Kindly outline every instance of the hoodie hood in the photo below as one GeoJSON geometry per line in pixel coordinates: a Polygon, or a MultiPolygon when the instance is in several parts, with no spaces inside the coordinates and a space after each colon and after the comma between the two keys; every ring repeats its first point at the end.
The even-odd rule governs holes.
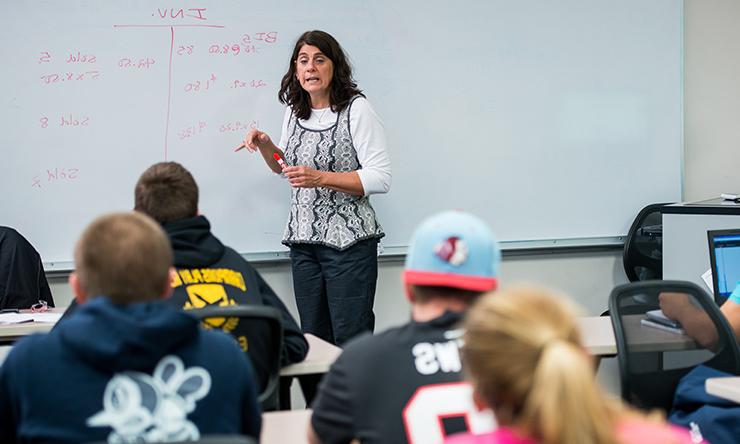
{"type": "Polygon", "coordinates": [[[64,345],[92,367],[113,373],[126,370],[150,371],[162,357],[192,342],[198,334],[198,323],[196,319],[159,301],[121,305],[112,303],[107,297],[101,296],[82,304],[75,314],[58,326],[60,338],[64,345]]]}
{"type": "Polygon", "coordinates": [[[203,215],[166,223],[162,225],[170,240],[174,254],[174,267],[179,268],[200,268],[207,267],[218,261],[224,253],[224,246],[211,232],[210,222],[203,215]]]}

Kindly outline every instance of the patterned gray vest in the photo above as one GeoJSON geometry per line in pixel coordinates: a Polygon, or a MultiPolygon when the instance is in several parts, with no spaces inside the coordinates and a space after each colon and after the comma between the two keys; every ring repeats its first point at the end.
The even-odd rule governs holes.
{"type": "MultiPolygon", "coordinates": [[[[290,213],[283,239],[283,244],[288,245],[299,243],[321,244],[343,250],[362,240],[370,238],[380,238],[384,235],[367,196],[353,196],[349,194],[325,188],[293,188],[290,213]]],[[[295,116],[291,115],[288,126],[289,138],[284,152],[288,165],[303,165],[323,171],[342,172],[356,171],[360,166],[350,131],[350,105],[338,114],[336,124],[324,130],[312,130],[303,127],[295,116]]]]}

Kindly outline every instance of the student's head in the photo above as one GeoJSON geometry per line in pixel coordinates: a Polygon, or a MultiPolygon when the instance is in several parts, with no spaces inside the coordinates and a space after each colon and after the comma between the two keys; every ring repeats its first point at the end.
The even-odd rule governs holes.
{"type": "Polygon", "coordinates": [[[199,193],[198,187],[191,173],[177,162],[162,162],[153,165],[143,172],[138,181],[135,188],[135,210],[148,215],[160,223],[164,223],[197,216],[199,193]]]}
{"type": "Polygon", "coordinates": [[[291,106],[296,116],[302,119],[306,119],[310,116],[311,110],[310,94],[302,86],[298,75],[301,61],[298,55],[308,46],[317,48],[321,54],[327,58],[333,66],[332,77],[329,88],[330,102],[333,111],[338,112],[344,109],[353,97],[361,93],[352,76],[352,68],[340,45],[334,37],[324,31],[312,30],[303,33],[296,42],[289,63],[289,67],[281,82],[281,87],[278,94],[281,102],[291,106]]]}
{"type": "Polygon", "coordinates": [[[75,248],[75,271],[70,277],[70,283],[79,303],[100,296],[106,296],[116,303],[128,303],[148,301],[168,296],[171,292],[170,281],[170,271],[173,261],[173,255],[169,241],[160,226],[148,216],[135,212],[107,214],[93,221],[83,232],[75,248]]]}
{"type": "Polygon", "coordinates": [[[459,211],[450,211],[437,214],[423,221],[416,230],[413,235],[406,260],[403,277],[408,296],[413,304],[423,304],[434,299],[461,300],[466,303],[472,302],[479,294],[496,289],[501,255],[497,240],[485,223],[473,215],[459,211]]]}
{"type": "Polygon", "coordinates": [[[479,299],[467,314],[465,325],[466,330],[462,354],[465,368],[473,383],[477,400],[493,408],[499,423],[524,429],[538,442],[545,444],[559,444],[614,443],[611,407],[596,384],[592,361],[581,346],[580,335],[573,310],[563,297],[536,287],[517,287],[498,291],[495,297],[479,299]]]}

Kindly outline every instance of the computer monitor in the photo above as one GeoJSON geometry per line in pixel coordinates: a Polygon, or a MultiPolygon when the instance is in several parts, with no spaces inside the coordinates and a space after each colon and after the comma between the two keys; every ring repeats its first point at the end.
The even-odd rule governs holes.
{"type": "Polygon", "coordinates": [[[709,252],[713,284],[714,297],[718,305],[724,303],[740,280],[740,228],[728,230],[708,230],[709,252]]]}

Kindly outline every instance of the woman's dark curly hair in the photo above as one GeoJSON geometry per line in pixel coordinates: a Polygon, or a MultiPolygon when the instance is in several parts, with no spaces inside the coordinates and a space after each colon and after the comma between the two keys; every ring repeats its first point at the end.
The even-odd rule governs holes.
{"type": "Polygon", "coordinates": [[[303,45],[315,46],[333,62],[333,77],[330,87],[330,104],[333,112],[340,112],[348,106],[352,98],[362,93],[352,77],[352,69],[339,43],[328,33],[318,30],[304,32],[296,42],[290,61],[287,73],[283,76],[278,96],[280,102],[291,107],[296,117],[304,120],[309,118],[311,113],[310,96],[301,86],[296,76],[296,62],[299,52],[303,45]]]}

